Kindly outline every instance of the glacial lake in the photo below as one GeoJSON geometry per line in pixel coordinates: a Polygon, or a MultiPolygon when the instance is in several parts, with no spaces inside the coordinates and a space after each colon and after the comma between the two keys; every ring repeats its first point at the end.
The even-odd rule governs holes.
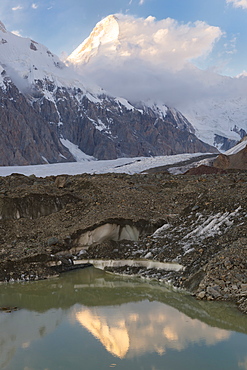
{"type": "Polygon", "coordinates": [[[116,369],[141,370],[224,370],[247,369],[247,316],[243,315],[233,305],[214,302],[198,301],[185,293],[177,292],[170,288],[160,284],[135,278],[129,278],[111,275],[91,267],[81,270],[72,271],[56,278],[36,282],[0,284],[0,306],[17,306],[20,310],[9,312],[0,312],[0,369],[13,370],[93,370],[116,369]]]}

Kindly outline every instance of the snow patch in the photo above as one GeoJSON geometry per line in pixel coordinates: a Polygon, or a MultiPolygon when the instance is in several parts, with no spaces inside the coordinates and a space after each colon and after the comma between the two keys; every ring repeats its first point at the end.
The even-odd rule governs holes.
{"type": "Polygon", "coordinates": [[[120,104],[126,108],[128,110],[132,110],[132,111],[136,109],[125,99],[123,98],[116,98],[115,101],[116,102],[120,104]]]}
{"type": "Polygon", "coordinates": [[[94,120],[95,128],[100,131],[106,130],[108,129],[106,125],[99,119],[98,118],[96,123],[94,120]]]}
{"type": "Polygon", "coordinates": [[[198,214],[196,222],[192,226],[193,230],[185,235],[182,240],[182,243],[185,242],[183,249],[188,252],[189,249],[192,244],[197,241],[197,242],[206,238],[215,236],[216,235],[220,235],[226,232],[234,223],[234,219],[238,214],[242,207],[238,207],[235,211],[231,212],[219,213],[212,215],[206,217],[201,214],[198,214]]]}
{"type": "Polygon", "coordinates": [[[64,159],[67,159],[65,156],[60,153],[59,152],[59,156],[64,159]]]}
{"type": "Polygon", "coordinates": [[[157,107],[159,112],[160,118],[163,119],[166,117],[168,109],[166,105],[158,105],[157,107]]]}
{"type": "Polygon", "coordinates": [[[68,140],[67,139],[63,139],[61,138],[60,140],[63,145],[67,148],[74,157],[78,163],[79,162],[90,161],[95,160],[95,158],[86,154],[79,149],[79,147],[68,140]]]}
{"type": "Polygon", "coordinates": [[[3,74],[4,76],[4,71],[5,71],[3,67],[0,65],[0,85],[3,90],[6,90],[6,86],[4,82],[4,78],[3,74]]]}
{"type": "Polygon", "coordinates": [[[49,162],[43,155],[42,158],[48,165],[49,163],[49,162]]]}
{"type": "MultiPolygon", "coordinates": [[[[85,95],[88,99],[89,100],[94,103],[100,103],[103,101],[97,97],[96,97],[90,93],[86,93],[85,95]]],[[[102,91],[101,92],[102,94],[102,91]]]]}
{"type": "Polygon", "coordinates": [[[165,236],[167,228],[168,230],[170,226],[170,224],[166,223],[168,224],[165,224],[161,227],[156,230],[152,235],[152,237],[157,238],[165,236]]]}

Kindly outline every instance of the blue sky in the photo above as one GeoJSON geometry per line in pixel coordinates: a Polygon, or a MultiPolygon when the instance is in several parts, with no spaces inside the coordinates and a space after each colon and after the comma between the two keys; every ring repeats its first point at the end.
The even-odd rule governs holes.
{"type": "Polygon", "coordinates": [[[209,55],[197,58],[194,62],[197,66],[204,69],[209,68],[214,69],[223,74],[234,76],[247,70],[247,0],[128,0],[21,0],[1,0],[0,7],[0,19],[9,31],[14,31],[25,37],[30,37],[46,46],[53,52],[60,56],[63,52],[69,54],[87,37],[97,22],[109,14],[120,13],[131,15],[137,18],[152,16],[159,20],[165,19],[169,17],[174,19],[181,23],[204,21],[209,25],[219,27],[222,33],[220,39],[216,42],[212,51],[209,55]]]}

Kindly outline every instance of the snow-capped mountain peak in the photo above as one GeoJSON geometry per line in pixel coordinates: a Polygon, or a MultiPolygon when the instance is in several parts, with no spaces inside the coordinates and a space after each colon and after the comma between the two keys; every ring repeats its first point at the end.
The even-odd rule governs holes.
{"type": "Polygon", "coordinates": [[[108,49],[112,49],[113,50],[117,47],[119,34],[120,31],[119,26],[119,18],[115,15],[110,15],[97,23],[95,27],[87,39],[82,42],[72,53],[67,59],[70,63],[74,64],[83,63],[87,63],[91,57],[97,54],[99,48],[107,45],[108,49]]]}
{"type": "MultiPolygon", "coordinates": [[[[12,33],[6,30],[5,26],[0,21],[0,63],[1,71],[5,70],[5,75],[9,76],[19,89],[21,91],[25,90],[31,86],[33,86],[39,81],[52,84],[57,87],[78,88],[85,93],[89,92],[96,96],[104,91],[95,84],[88,82],[85,88],[83,77],[78,75],[74,70],[68,67],[55,55],[45,46],[29,38],[25,38],[12,33]]],[[[2,75],[0,83],[3,77],[2,75]]]]}
{"type": "Polygon", "coordinates": [[[49,75],[56,70],[60,70],[65,68],[64,64],[44,46],[28,38],[24,38],[7,31],[4,26],[0,23],[0,44],[1,64],[6,69],[7,73],[12,70],[18,73],[19,77],[24,79],[31,83],[35,80],[39,79],[49,75]]]}

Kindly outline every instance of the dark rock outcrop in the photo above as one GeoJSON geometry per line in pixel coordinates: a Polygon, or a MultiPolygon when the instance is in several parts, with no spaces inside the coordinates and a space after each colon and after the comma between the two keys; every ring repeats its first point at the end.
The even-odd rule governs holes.
{"type": "MultiPolygon", "coordinates": [[[[182,153],[205,152],[217,152],[217,150],[209,145],[202,142],[194,135],[193,129],[189,122],[177,111],[168,109],[165,116],[158,111],[146,107],[130,109],[114,99],[103,95],[97,103],[93,102],[77,90],[56,89],[54,92],[55,100],[53,111],[46,109],[43,113],[47,120],[56,122],[58,118],[53,117],[54,111],[59,113],[60,119],[63,123],[59,127],[59,131],[62,136],[78,146],[84,152],[99,159],[114,159],[118,157],[154,156],[159,155],[169,155],[182,153]]],[[[47,103],[42,97],[40,101],[36,101],[36,107],[42,104],[41,111],[47,103]]]]}
{"type": "MultiPolygon", "coordinates": [[[[238,142],[239,141],[235,140],[219,135],[215,134],[214,143],[214,145],[218,148],[223,151],[227,151],[228,150],[237,144],[238,142]]],[[[240,131],[239,134],[240,135],[241,135],[240,131]]]]}
{"type": "Polygon", "coordinates": [[[12,82],[8,81],[6,84],[6,89],[0,89],[0,165],[4,166],[11,165],[24,165],[73,161],[74,159],[70,152],[60,142],[56,131],[32,106],[27,99],[17,88],[12,82]]]}

